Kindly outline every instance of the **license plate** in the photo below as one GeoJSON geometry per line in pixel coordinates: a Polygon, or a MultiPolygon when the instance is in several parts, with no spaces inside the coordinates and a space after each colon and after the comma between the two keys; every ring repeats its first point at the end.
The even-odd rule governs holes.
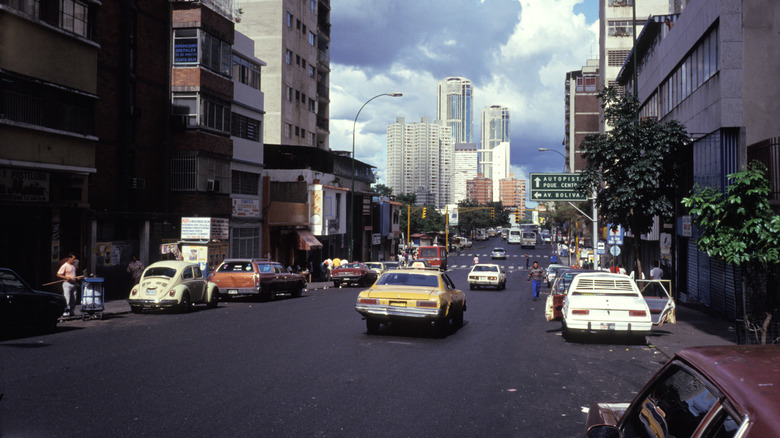
{"type": "Polygon", "coordinates": [[[603,330],[615,330],[615,324],[613,323],[601,323],[599,327],[603,330]]]}
{"type": "Polygon", "coordinates": [[[234,295],[238,294],[238,291],[234,289],[229,289],[228,292],[228,294],[234,295]]]}
{"type": "Polygon", "coordinates": [[[156,289],[147,289],[146,291],[146,295],[150,295],[153,296],[157,294],[157,293],[156,289]]]}
{"type": "Polygon", "coordinates": [[[400,301],[390,301],[390,304],[391,306],[406,307],[406,302],[400,301]]]}

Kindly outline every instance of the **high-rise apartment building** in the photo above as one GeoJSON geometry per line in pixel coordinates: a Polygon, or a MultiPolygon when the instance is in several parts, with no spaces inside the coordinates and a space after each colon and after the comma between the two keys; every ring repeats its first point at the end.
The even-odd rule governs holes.
{"type": "Polygon", "coordinates": [[[467,183],[468,201],[480,204],[486,204],[493,201],[493,187],[492,180],[485,177],[481,173],[475,178],[469,179],[467,183]]]}
{"type": "Polygon", "coordinates": [[[398,118],[395,124],[388,126],[387,131],[387,183],[395,194],[416,194],[418,204],[432,204],[442,208],[449,201],[450,187],[450,177],[452,173],[454,149],[454,144],[450,128],[439,122],[431,123],[428,118],[422,118],[420,123],[406,123],[404,118],[398,118]]]}
{"type": "Polygon", "coordinates": [[[492,177],[490,178],[493,182],[493,199],[499,199],[499,194],[500,188],[499,181],[509,177],[510,173],[510,142],[501,142],[492,149],[491,153],[493,157],[493,162],[491,166],[492,170],[492,177]]]}
{"type": "MultiPolygon", "coordinates": [[[[634,5],[635,0],[599,0],[600,26],[599,47],[599,70],[601,87],[614,86],[620,88],[616,81],[617,76],[633,47],[634,33],[634,6],[636,9],[636,35],[639,35],[648,16],[653,15],[668,14],[670,10],[670,0],[640,0],[634,5]]],[[[602,121],[599,132],[604,132],[609,129],[602,121]]]]}
{"type": "Polygon", "coordinates": [[[516,179],[513,174],[509,174],[509,177],[499,180],[500,191],[499,200],[505,208],[506,207],[519,208],[521,212],[521,218],[524,218],[526,191],[526,182],[522,179],[516,179]]]}
{"type": "Polygon", "coordinates": [[[592,134],[598,134],[600,121],[599,117],[600,103],[598,93],[601,89],[599,79],[598,60],[588,60],[587,65],[576,71],[567,72],[565,84],[565,121],[564,150],[565,160],[563,164],[563,172],[581,172],[587,164],[582,155],[581,144],[586,136],[592,134]]]}
{"type": "Polygon", "coordinates": [[[473,91],[471,81],[465,78],[459,77],[449,77],[439,81],[437,89],[437,110],[436,119],[441,121],[451,128],[453,138],[456,143],[471,143],[473,140],[473,91]]]}
{"type": "Polygon", "coordinates": [[[476,177],[478,173],[478,145],[475,143],[456,143],[454,146],[454,161],[453,172],[450,177],[450,192],[449,203],[457,204],[459,202],[468,199],[468,195],[466,181],[476,177]]]}
{"type": "Polygon", "coordinates": [[[329,88],[330,0],[242,0],[240,21],[235,28],[255,41],[255,56],[267,62],[267,66],[263,71],[262,89],[265,95],[264,142],[268,144],[308,146],[329,150],[329,88]]]}
{"type": "Polygon", "coordinates": [[[494,177],[493,167],[494,163],[498,166],[508,166],[508,163],[500,163],[493,155],[493,151],[501,142],[510,142],[510,116],[508,108],[500,105],[492,105],[483,108],[481,115],[481,136],[480,171],[487,178],[497,181],[500,177],[494,177]]]}

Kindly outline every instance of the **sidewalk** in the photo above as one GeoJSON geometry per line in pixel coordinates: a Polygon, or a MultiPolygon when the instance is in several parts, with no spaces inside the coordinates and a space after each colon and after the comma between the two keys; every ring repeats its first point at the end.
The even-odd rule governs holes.
{"type": "MultiPolygon", "coordinates": [[[[116,315],[130,313],[131,309],[126,299],[120,299],[118,300],[107,300],[104,304],[104,310],[102,313],[104,318],[109,317],[112,315],[116,315]]],[[[66,321],[79,320],[83,319],[85,315],[81,313],[81,306],[77,304],[74,314],[68,317],[60,317],[60,321],[66,321]]],[[[308,284],[307,290],[315,290],[333,287],[332,281],[330,282],[313,282],[308,284]]]]}
{"type": "Polygon", "coordinates": [[[694,304],[685,304],[677,303],[676,312],[677,320],[676,324],[664,324],[659,327],[654,327],[651,335],[647,337],[648,344],[654,347],[670,358],[678,351],[685,348],[697,346],[720,345],[731,345],[736,344],[736,338],[735,323],[709,314],[707,308],[694,304]]]}

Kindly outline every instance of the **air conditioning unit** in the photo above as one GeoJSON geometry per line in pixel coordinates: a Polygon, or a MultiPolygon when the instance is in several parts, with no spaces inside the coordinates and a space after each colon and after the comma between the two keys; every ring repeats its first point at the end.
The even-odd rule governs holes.
{"type": "Polygon", "coordinates": [[[218,180],[209,179],[208,181],[207,179],[207,191],[212,192],[219,192],[220,190],[220,181],[218,180]]]}

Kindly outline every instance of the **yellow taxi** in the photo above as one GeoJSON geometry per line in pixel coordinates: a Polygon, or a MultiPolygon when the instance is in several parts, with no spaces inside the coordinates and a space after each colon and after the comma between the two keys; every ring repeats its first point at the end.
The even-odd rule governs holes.
{"type": "Polygon", "coordinates": [[[365,319],[368,333],[376,333],[382,324],[397,322],[424,321],[430,323],[438,336],[445,337],[452,327],[457,330],[463,323],[463,312],[467,310],[465,293],[457,288],[446,273],[435,269],[399,269],[385,272],[369,289],[360,292],[356,304],[356,309],[365,319]]]}

